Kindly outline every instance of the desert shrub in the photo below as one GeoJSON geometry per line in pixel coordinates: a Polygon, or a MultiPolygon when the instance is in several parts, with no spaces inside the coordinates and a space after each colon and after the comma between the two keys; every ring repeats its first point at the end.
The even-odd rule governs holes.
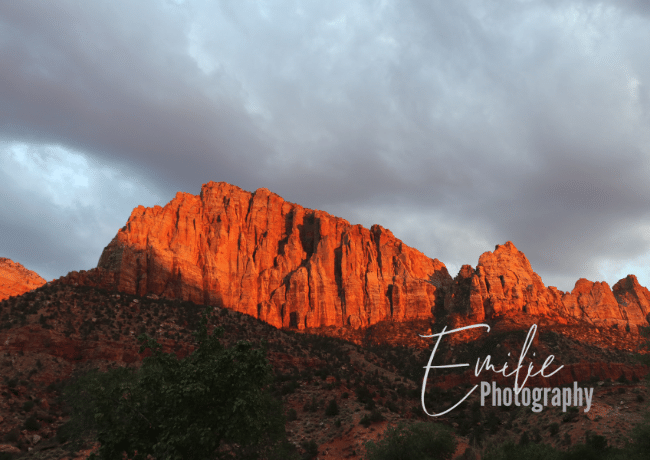
{"type": "Polygon", "coordinates": [[[314,458],[318,455],[318,446],[315,441],[311,440],[309,441],[304,441],[301,443],[301,447],[305,450],[305,453],[303,457],[303,460],[310,460],[314,458]]]}
{"type": "Polygon", "coordinates": [[[27,401],[22,405],[23,410],[27,411],[31,411],[33,408],[35,404],[33,401],[27,401]]]}
{"type": "Polygon", "coordinates": [[[579,415],[579,411],[577,407],[569,407],[566,412],[563,416],[562,421],[565,423],[570,423],[576,421],[579,415]]]}
{"type": "Polygon", "coordinates": [[[498,430],[501,423],[501,421],[497,415],[493,412],[491,411],[488,415],[485,422],[485,426],[489,431],[491,434],[495,434],[498,430]]]}
{"type": "Polygon", "coordinates": [[[335,399],[332,399],[329,403],[326,409],[325,414],[327,416],[335,416],[339,414],[339,410],[338,405],[335,399]]]}
{"type": "Polygon", "coordinates": [[[564,458],[563,454],[552,447],[548,445],[531,443],[516,445],[510,442],[505,444],[494,447],[486,452],[483,458],[485,460],[561,460],[564,458]]]}
{"type": "Polygon", "coordinates": [[[356,395],[358,400],[362,403],[367,404],[371,401],[372,401],[372,394],[369,389],[365,386],[358,386],[355,390],[356,395]]]}
{"type": "Polygon", "coordinates": [[[366,427],[370,426],[373,423],[379,422],[384,420],[383,416],[379,410],[375,409],[369,414],[364,415],[364,417],[360,420],[360,424],[366,427]]]}
{"type": "Polygon", "coordinates": [[[365,444],[367,451],[367,460],[396,460],[407,459],[430,460],[449,460],[456,450],[456,441],[449,428],[443,425],[429,422],[420,422],[407,426],[401,424],[396,427],[391,427],[386,430],[383,439],[377,442],[370,441],[365,444]]]}
{"type": "Polygon", "coordinates": [[[16,428],[14,428],[8,432],[4,437],[4,441],[7,442],[12,442],[14,443],[18,441],[20,435],[20,431],[16,428]]]}
{"type": "Polygon", "coordinates": [[[25,421],[24,426],[25,429],[31,431],[36,431],[40,429],[41,428],[41,424],[37,421],[36,417],[32,415],[25,421]]]}

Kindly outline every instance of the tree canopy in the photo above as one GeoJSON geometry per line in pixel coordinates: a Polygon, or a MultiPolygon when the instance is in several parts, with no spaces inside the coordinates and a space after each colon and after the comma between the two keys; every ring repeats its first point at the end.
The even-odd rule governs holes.
{"type": "Polygon", "coordinates": [[[265,350],[253,348],[249,342],[241,341],[230,347],[225,347],[218,341],[224,330],[216,328],[210,336],[207,327],[211,306],[204,312],[198,331],[193,333],[199,345],[191,355],[179,360],[173,353],[163,353],[161,345],[151,338],[144,335],[139,337],[141,344],[140,352],[151,349],[152,355],[144,359],[139,371],[121,368],[104,373],[93,371],[79,379],[65,391],[72,408],[72,426],[77,428],[75,432],[92,432],[100,445],[98,455],[100,459],[121,459],[124,452],[133,460],[145,459],[149,454],[157,459],[200,459],[229,458],[238,449],[246,449],[250,452],[272,444],[284,436],[284,423],[281,406],[266,389],[272,378],[271,369],[266,359],[265,350]]]}

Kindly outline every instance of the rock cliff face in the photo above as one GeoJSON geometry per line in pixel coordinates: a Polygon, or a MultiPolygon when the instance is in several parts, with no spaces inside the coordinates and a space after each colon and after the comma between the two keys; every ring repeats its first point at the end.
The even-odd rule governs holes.
{"type": "Polygon", "coordinates": [[[596,325],[622,327],[635,332],[639,326],[647,326],[650,309],[650,292],[639,284],[635,276],[631,275],[615,284],[613,292],[606,282],[593,282],[580,278],[571,292],[562,292],[553,287],[546,287],[538,274],[534,272],[526,256],[514,246],[511,241],[503,245],[497,245],[494,252],[487,252],[481,255],[476,270],[467,264],[463,266],[446,293],[445,310],[467,316],[468,320],[482,321],[486,318],[495,318],[513,313],[527,313],[533,315],[550,317],[562,324],[572,320],[585,321],[596,325]]]}
{"type": "Polygon", "coordinates": [[[19,263],[14,262],[6,258],[0,258],[0,301],[10,297],[20,295],[41,286],[47,282],[35,272],[27,269],[19,263]]]}
{"type": "MultiPolygon", "coordinates": [[[[388,319],[403,320],[431,317],[434,308],[443,306],[443,288],[452,280],[443,264],[405,245],[388,230],[376,225],[369,230],[321,211],[307,209],[287,201],[265,189],[250,193],[228,184],[211,182],[204,185],[199,196],[179,192],[165,207],[136,208],[123,228],[105,249],[97,265],[101,273],[92,275],[115,284],[117,290],[141,295],[149,293],[209,304],[216,304],[257,317],[277,327],[366,326],[388,319]]],[[[79,282],[83,275],[68,276],[67,282],[79,282]]]]}
{"type": "Polygon", "coordinates": [[[202,303],[219,305],[254,316],[277,327],[310,328],[328,326],[366,327],[384,320],[402,321],[431,318],[434,310],[452,314],[462,322],[473,323],[514,314],[525,314],[550,318],[561,324],[580,320],[600,326],[619,327],[636,333],[639,326],[647,326],[650,309],[650,292],[631,275],[615,284],[613,291],[607,283],[578,279],[572,292],[563,292],[553,287],[546,287],[524,254],[509,242],[481,255],[475,269],[465,264],[453,281],[443,263],[405,245],[388,230],[375,224],[370,230],[320,211],[307,209],[287,201],[265,189],[250,193],[229,184],[211,182],[204,185],[199,196],[179,192],[165,207],[136,208],[125,225],[102,253],[97,269],[86,272],[72,272],[61,280],[66,283],[87,284],[142,295],[149,293],[202,303]]]}

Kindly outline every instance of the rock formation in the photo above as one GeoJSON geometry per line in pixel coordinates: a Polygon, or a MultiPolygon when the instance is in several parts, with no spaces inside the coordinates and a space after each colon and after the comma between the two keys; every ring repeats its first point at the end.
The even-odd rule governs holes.
{"type": "Polygon", "coordinates": [[[322,211],[307,209],[287,201],[264,188],[251,193],[229,184],[211,182],[204,185],[199,196],[179,192],[165,207],[135,208],[125,225],[103,251],[96,270],[69,273],[61,282],[93,285],[141,295],[149,293],[201,303],[219,305],[254,316],[277,327],[307,328],[333,326],[367,327],[383,320],[401,321],[431,318],[435,310],[452,314],[463,322],[473,323],[514,314],[544,316],[562,324],[576,320],[597,325],[619,327],[636,333],[639,326],[647,326],[650,309],[650,292],[631,275],[615,284],[613,292],[607,283],[579,279],[571,292],[563,292],[554,287],[546,287],[524,254],[509,241],[480,256],[476,269],[465,264],[453,281],[443,263],[405,245],[388,230],[376,224],[369,230],[322,211]]]}
{"type": "Polygon", "coordinates": [[[19,263],[13,261],[7,258],[0,258],[0,301],[13,296],[17,296],[41,286],[47,282],[35,272],[27,269],[19,263]]]}
{"type": "Polygon", "coordinates": [[[446,293],[445,310],[467,316],[468,320],[482,321],[486,318],[495,318],[513,313],[527,313],[531,315],[551,317],[561,324],[571,320],[585,321],[597,325],[631,328],[636,332],[638,327],[648,325],[647,317],[650,312],[650,292],[639,284],[635,276],[631,275],[615,284],[613,292],[606,282],[592,282],[583,278],[578,280],[571,292],[562,292],[553,287],[546,287],[538,274],[534,272],[526,256],[513,245],[512,241],[502,245],[497,245],[494,252],[487,252],[481,255],[476,270],[467,264],[463,266],[446,293]]]}
{"type": "MultiPolygon", "coordinates": [[[[119,291],[141,294],[149,293],[209,304],[216,304],[257,317],[277,327],[365,326],[389,319],[398,321],[431,317],[434,308],[443,304],[442,289],[451,279],[444,264],[405,245],[388,230],[376,225],[369,230],[321,211],[307,209],[287,201],[264,188],[250,193],[228,184],[211,182],[204,185],[199,196],[179,192],[173,200],[164,207],[145,208],[141,206],[133,211],[127,223],[101,254],[98,266],[103,274],[97,277],[113,283],[119,291]]],[[[78,282],[82,274],[67,277],[67,282],[78,282]]]]}

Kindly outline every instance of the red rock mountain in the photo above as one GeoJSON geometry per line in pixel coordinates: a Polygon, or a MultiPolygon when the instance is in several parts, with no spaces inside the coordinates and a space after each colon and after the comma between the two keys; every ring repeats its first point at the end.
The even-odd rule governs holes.
{"type": "Polygon", "coordinates": [[[383,320],[399,321],[430,318],[436,309],[477,321],[517,313],[549,317],[559,322],[578,321],[624,328],[636,332],[637,326],[645,326],[650,312],[650,292],[631,275],[615,284],[613,292],[607,283],[579,279],[571,293],[545,286],[524,254],[510,242],[480,256],[476,269],[465,264],[453,281],[443,263],[405,245],[388,230],[376,225],[369,230],[324,212],[300,207],[265,189],[250,193],[229,184],[211,182],[204,185],[199,196],[179,192],[165,207],[136,208],[125,225],[102,253],[96,270],[69,273],[62,281],[111,287],[124,292],[143,295],[149,293],[209,304],[214,303],[257,317],[275,326],[305,328],[328,326],[366,327],[383,320]]]}
{"type": "Polygon", "coordinates": [[[504,245],[497,245],[494,252],[487,252],[481,255],[476,269],[464,264],[448,291],[445,300],[445,310],[466,315],[470,319],[480,321],[486,318],[493,318],[512,313],[525,313],[533,315],[550,317],[561,323],[565,323],[569,320],[580,320],[596,325],[620,327],[636,331],[638,326],[647,326],[650,309],[650,293],[645,287],[641,287],[633,274],[615,284],[613,292],[606,282],[592,282],[583,278],[578,280],[571,292],[563,292],[554,287],[545,287],[539,275],[534,272],[526,256],[514,246],[513,242],[508,242],[504,245]]]}
{"type": "Polygon", "coordinates": [[[27,269],[19,263],[13,261],[7,258],[0,258],[0,301],[13,296],[17,296],[41,286],[47,282],[36,273],[27,269]]]}
{"type": "Polygon", "coordinates": [[[109,272],[118,290],[130,293],[151,293],[203,303],[220,303],[227,307],[259,318],[278,327],[367,326],[386,319],[403,320],[431,317],[434,305],[442,305],[441,287],[452,280],[443,264],[405,245],[388,230],[376,225],[369,230],[322,211],[310,210],[289,202],[265,189],[250,193],[228,184],[211,182],[203,186],[199,196],[179,192],[173,200],[163,208],[135,208],[125,226],[105,249],[97,267],[109,272]]]}

